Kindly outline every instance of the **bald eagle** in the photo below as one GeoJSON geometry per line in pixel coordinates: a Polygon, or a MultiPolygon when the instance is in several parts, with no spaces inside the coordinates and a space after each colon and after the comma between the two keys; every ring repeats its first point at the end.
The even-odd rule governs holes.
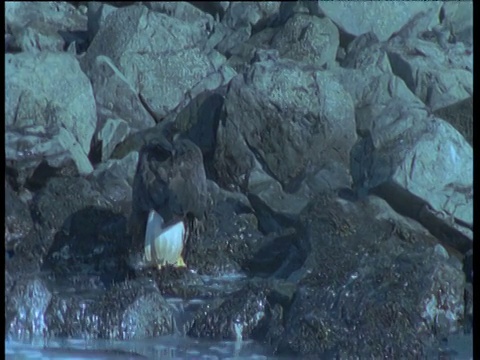
{"type": "Polygon", "coordinates": [[[198,147],[190,140],[175,137],[172,143],[164,141],[147,144],[140,151],[132,192],[132,212],[131,221],[133,240],[137,245],[140,241],[139,237],[144,239],[144,258],[147,264],[161,267],[166,264],[180,266],[185,265],[181,256],[184,243],[192,230],[197,232],[199,224],[203,223],[208,204],[208,193],[202,153],[198,147]]]}

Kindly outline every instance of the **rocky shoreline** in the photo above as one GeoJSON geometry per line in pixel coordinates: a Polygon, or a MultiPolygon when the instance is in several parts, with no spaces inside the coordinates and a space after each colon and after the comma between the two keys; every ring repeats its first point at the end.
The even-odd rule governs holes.
{"type": "Polygon", "coordinates": [[[6,66],[5,293],[6,340],[39,337],[127,340],[172,335],[211,340],[256,341],[269,345],[277,356],[309,358],[424,358],[442,353],[440,343],[451,334],[470,331],[472,322],[473,172],[472,130],[473,60],[472,2],[360,3],[314,2],[38,2],[6,2],[5,57],[6,66]],[[129,260],[142,248],[142,236],[132,236],[129,222],[135,198],[132,194],[140,148],[165,136],[166,123],[170,132],[191,140],[202,152],[210,204],[203,231],[186,242],[185,268],[134,268],[129,260]],[[183,306],[173,306],[168,298],[183,298],[183,306]]]}

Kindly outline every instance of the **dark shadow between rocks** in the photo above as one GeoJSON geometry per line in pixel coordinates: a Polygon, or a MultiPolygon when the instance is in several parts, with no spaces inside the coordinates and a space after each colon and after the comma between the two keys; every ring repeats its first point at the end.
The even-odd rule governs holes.
{"type": "Polygon", "coordinates": [[[5,177],[8,182],[12,188],[15,192],[18,192],[20,185],[17,180],[19,176],[18,170],[13,167],[8,165],[9,162],[7,162],[5,168],[5,177]]]}
{"type": "Polygon", "coordinates": [[[35,191],[39,190],[45,186],[49,178],[56,176],[58,171],[54,168],[50,166],[45,162],[40,163],[38,167],[34,171],[30,178],[27,179],[25,186],[30,190],[35,191]]]}
{"type": "Polygon", "coordinates": [[[385,183],[371,190],[370,192],[386,200],[392,208],[400,214],[413,219],[419,222],[435,236],[442,244],[457,250],[464,254],[472,248],[472,243],[467,237],[444,221],[434,215],[426,216],[428,212],[423,210],[429,207],[428,203],[392,183],[385,183]]]}
{"type": "Polygon", "coordinates": [[[64,52],[68,49],[71,44],[75,42],[75,49],[77,54],[86,52],[89,45],[88,38],[88,31],[65,31],[59,30],[58,33],[64,41],[64,52]]]}
{"type": "Polygon", "coordinates": [[[194,99],[183,109],[179,113],[175,121],[176,128],[182,135],[196,144],[202,152],[206,174],[208,179],[214,179],[213,163],[213,159],[216,146],[216,139],[218,127],[224,102],[224,96],[220,93],[207,91],[200,94],[194,99]]]}
{"type": "Polygon", "coordinates": [[[30,176],[26,178],[25,187],[29,190],[33,191],[37,191],[45,187],[48,182],[48,180],[54,177],[77,176],[78,172],[74,163],[70,161],[59,168],[56,168],[49,165],[45,159],[36,167],[30,176]]]}
{"type": "Polygon", "coordinates": [[[303,254],[296,244],[298,233],[293,229],[288,229],[278,236],[274,237],[258,250],[244,265],[244,269],[248,271],[250,275],[262,277],[267,277],[272,276],[276,278],[286,279],[292,273],[300,268],[303,264],[306,258],[306,254],[303,254]]]}
{"type": "Polygon", "coordinates": [[[51,270],[58,276],[78,274],[98,275],[106,286],[118,282],[123,281],[129,276],[129,270],[125,260],[127,254],[129,250],[130,242],[126,232],[127,220],[124,215],[112,212],[112,211],[92,206],[87,207],[76,212],[66,219],[64,223],[55,235],[54,240],[45,258],[42,270],[51,270]]]}
{"type": "Polygon", "coordinates": [[[248,198],[258,220],[258,229],[265,235],[273,232],[280,233],[285,229],[296,225],[296,219],[290,218],[284,215],[275,213],[266,205],[262,201],[257,195],[253,194],[248,194],[248,198]]]}

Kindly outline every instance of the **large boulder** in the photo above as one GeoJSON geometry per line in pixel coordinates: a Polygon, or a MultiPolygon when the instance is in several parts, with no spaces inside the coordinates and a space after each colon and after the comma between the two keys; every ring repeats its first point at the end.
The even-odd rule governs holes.
{"type": "Polygon", "coordinates": [[[215,30],[210,42],[214,41],[216,44],[215,48],[221,53],[228,57],[236,48],[249,39],[251,35],[265,28],[275,20],[280,6],[280,2],[268,1],[260,2],[231,2],[225,12],[220,23],[215,24],[215,30]]]}
{"type": "Polygon", "coordinates": [[[128,215],[131,208],[133,181],[138,160],[138,152],[133,151],[122,159],[111,159],[99,165],[94,171],[91,176],[92,182],[99,191],[115,208],[120,210],[123,214],[128,215]]]}
{"type": "Polygon", "coordinates": [[[294,14],[276,34],[271,41],[271,47],[278,50],[280,55],[283,57],[301,61],[305,61],[320,67],[326,64],[330,66],[334,64],[339,43],[339,35],[337,27],[327,18],[321,18],[306,14],[294,14]]]}
{"type": "Polygon", "coordinates": [[[298,282],[299,286],[285,318],[285,331],[278,341],[279,354],[305,356],[349,358],[353,356],[369,357],[402,356],[426,356],[435,336],[445,336],[457,330],[463,318],[463,291],[465,280],[460,261],[450,256],[422,226],[413,221],[407,221],[393,211],[385,202],[373,197],[354,203],[329,194],[323,194],[313,200],[310,206],[303,212],[301,222],[305,231],[300,241],[305,252],[304,266],[290,276],[290,280],[298,282]]]}
{"type": "Polygon", "coordinates": [[[6,250],[13,250],[16,244],[24,238],[33,228],[33,223],[27,203],[21,199],[19,195],[14,191],[9,183],[5,180],[5,246],[6,250]]]}
{"type": "Polygon", "coordinates": [[[67,2],[58,2],[54,3],[42,2],[26,2],[13,1],[5,3],[5,26],[6,32],[10,37],[8,42],[6,42],[6,51],[13,52],[22,51],[36,53],[40,51],[48,51],[61,52],[65,50],[71,43],[78,42],[78,44],[86,42],[86,38],[80,34],[87,29],[87,18],[79,9],[67,2]]]}
{"type": "Polygon", "coordinates": [[[125,276],[126,267],[123,261],[123,257],[128,250],[130,244],[126,235],[126,216],[122,214],[114,199],[110,200],[99,193],[94,184],[84,178],[76,177],[54,177],[48,180],[47,185],[34,196],[30,207],[35,226],[35,230],[17,246],[17,250],[10,262],[13,267],[24,258],[35,260],[36,263],[41,263],[43,268],[56,274],[89,273],[101,274],[106,282],[116,280],[122,280],[125,276]]]}
{"type": "Polygon", "coordinates": [[[444,2],[441,9],[444,20],[450,26],[456,41],[464,42],[466,45],[473,46],[473,1],[464,1],[462,2],[444,2]]]}
{"type": "Polygon", "coordinates": [[[458,131],[463,135],[468,143],[473,147],[473,96],[459,102],[439,109],[434,112],[435,116],[436,116],[448,122],[458,131]]]}
{"type": "Polygon", "coordinates": [[[422,109],[405,109],[401,102],[393,102],[373,117],[374,131],[356,144],[352,152],[352,175],[359,191],[372,190],[386,199],[395,208],[402,213],[418,220],[443,241],[464,253],[472,247],[473,201],[473,157],[472,148],[452,126],[443,120],[430,116],[422,109]]]}
{"type": "Polygon", "coordinates": [[[222,340],[240,340],[251,338],[253,333],[261,324],[266,319],[269,306],[264,292],[248,286],[232,294],[223,302],[218,307],[214,308],[195,319],[188,334],[189,336],[222,340]]]}
{"type": "Polygon", "coordinates": [[[440,10],[442,3],[406,3],[402,2],[390,3],[386,3],[378,2],[374,3],[360,2],[349,2],[335,3],[331,2],[317,1],[315,4],[321,12],[322,12],[336,24],[345,32],[354,36],[358,36],[371,31],[378,37],[380,41],[385,41],[394,33],[398,31],[412,19],[416,15],[424,12],[429,14],[429,22],[434,23],[440,10]]]}
{"type": "Polygon", "coordinates": [[[136,281],[128,281],[114,285],[104,296],[98,306],[98,311],[100,323],[99,330],[99,337],[106,339],[138,339],[163,335],[172,334],[175,332],[174,310],[161,295],[157,288],[153,287],[146,287],[142,282],[136,281]]]}
{"type": "Polygon", "coordinates": [[[26,340],[36,337],[44,336],[44,332],[47,328],[44,317],[45,312],[50,302],[52,295],[44,280],[38,277],[34,276],[32,277],[26,277],[18,280],[10,291],[5,306],[5,325],[6,335],[13,336],[17,339],[26,340]]]}
{"type": "Polygon", "coordinates": [[[222,184],[236,186],[244,189],[257,160],[264,171],[278,181],[287,192],[292,192],[304,178],[306,173],[314,173],[333,160],[348,167],[349,152],[356,139],[353,108],[353,104],[350,96],[330,73],[321,71],[286,60],[270,60],[256,62],[245,75],[235,77],[232,81],[226,96],[224,108],[225,114],[217,134],[216,168],[222,184]]]}
{"type": "MultiPolygon", "coordinates": [[[[155,120],[144,107],[134,83],[130,82],[107,56],[99,55],[93,61],[89,75],[95,95],[95,100],[97,108],[98,124],[96,140],[104,147],[108,145],[113,149],[130,132],[149,128],[155,125],[155,120]],[[121,121],[126,122],[126,130],[121,130],[119,136],[114,135],[119,131],[111,132],[110,139],[105,139],[104,130],[107,126],[111,126],[112,120],[121,121]]],[[[109,156],[109,152],[102,149],[102,153],[103,160],[109,156]]]]}
{"type": "Polygon", "coordinates": [[[43,161],[53,168],[60,168],[71,162],[79,173],[85,175],[93,170],[87,155],[90,150],[90,144],[96,125],[96,109],[91,85],[74,56],[66,53],[57,53],[43,52],[38,54],[22,53],[14,55],[6,54],[6,78],[5,89],[7,94],[5,114],[6,120],[6,163],[19,172],[19,182],[23,183],[43,161]]]}
{"type": "MultiPolygon", "coordinates": [[[[172,334],[175,332],[175,311],[161,295],[157,288],[153,286],[148,287],[140,281],[128,281],[116,284],[107,291],[103,289],[94,289],[94,279],[90,279],[90,284],[87,288],[90,294],[88,297],[76,295],[64,290],[55,294],[45,314],[50,336],[64,336],[79,337],[88,331],[90,338],[96,338],[118,340],[139,339],[149,337],[172,334]]],[[[77,284],[78,290],[83,288],[81,284],[77,284]]]]}
{"type": "MultiPolygon", "coordinates": [[[[125,85],[132,88],[146,109],[157,119],[161,119],[188,99],[207,89],[214,89],[229,81],[234,72],[224,66],[225,58],[215,51],[204,51],[202,47],[207,37],[207,33],[191,27],[187,22],[150,10],[146,6],[135,5],[117,9],[107,17],[97,33],[81,62],[83,68],[89,77],[93,77],[93,69],[99,56],[107,56],[125,79],[125,85]],[[145,33],[152,34],[145,37],[145,33]],[[158,61],[160,56],[163,61],[158,61]]],[[[111,107],[118,107],[114,101],[111,107]]]]}
{"type": "Polygon", "coordinates": [[[433,110],[436,110],[472,96],[473,92],[473,53],[466,51],[464,44],[448,45],[450,54],[445,54],[437,43],[419,39],[415,39],[408,42],[400,42],[396,44],[389,45],[387,52],[393,72],[404,80],[408,87],[413,92],[427,105],[433,110]]]}

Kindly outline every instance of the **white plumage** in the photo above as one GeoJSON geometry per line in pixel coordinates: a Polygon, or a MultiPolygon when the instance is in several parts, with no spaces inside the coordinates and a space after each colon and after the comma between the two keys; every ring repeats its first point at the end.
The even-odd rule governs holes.
{"type": "Polygon", "coordinates": [[[184,222],[180,221],[170,226],[164,227],[164,220],[155,210],[151,210],[148,217],[145,235],[145,241],[144,252],[147,263],[158,266],[160,268],[167,264],[182,267],[186,266],[182,257],[183,248],[186,235],[186,231],[184,222]]]}

